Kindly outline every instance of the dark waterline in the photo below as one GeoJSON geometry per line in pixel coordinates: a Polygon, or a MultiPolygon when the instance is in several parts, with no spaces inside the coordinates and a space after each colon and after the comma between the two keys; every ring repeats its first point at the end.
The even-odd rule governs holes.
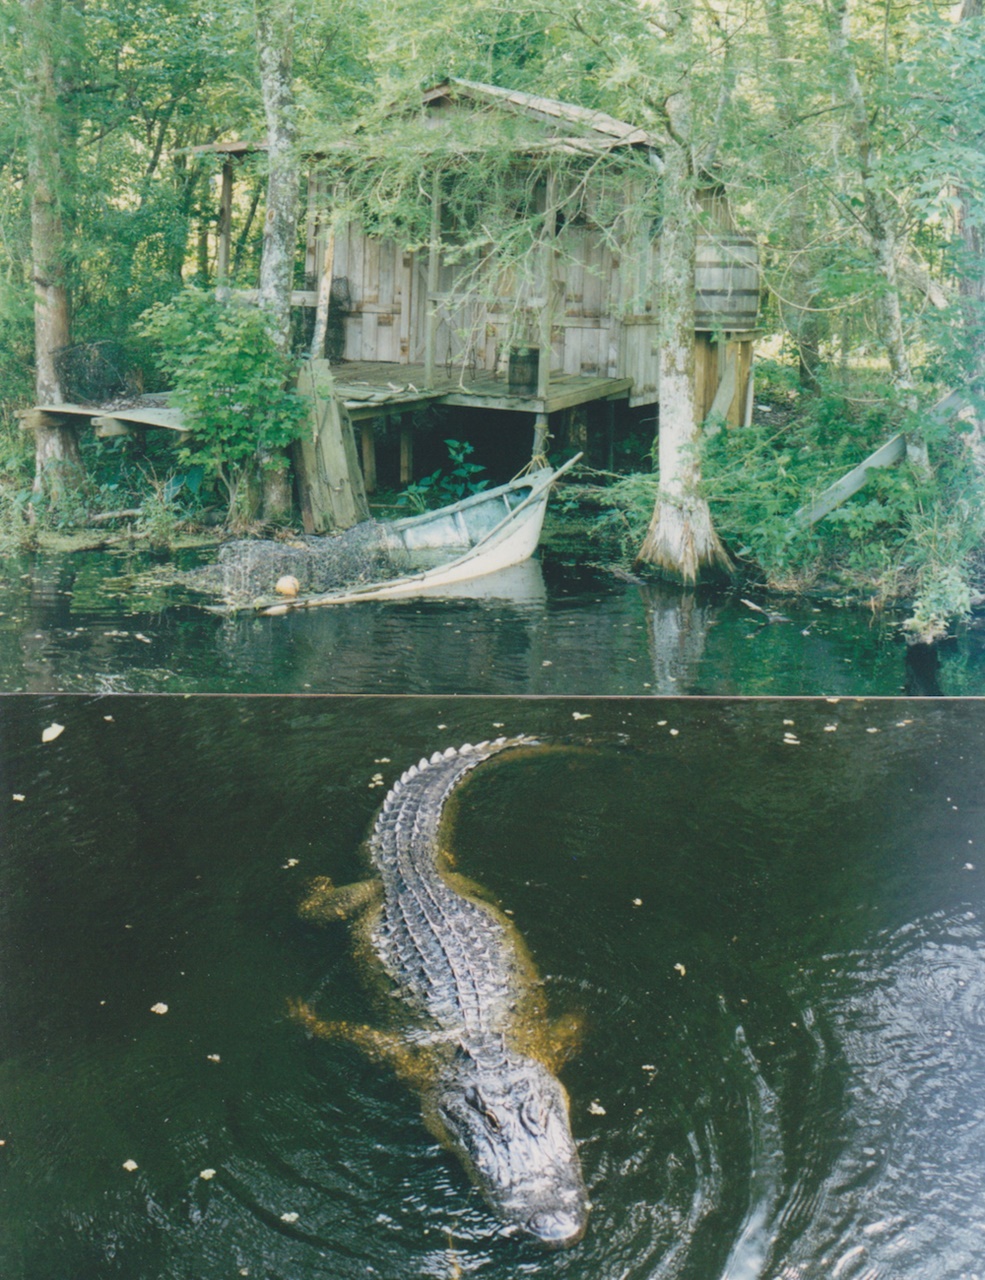
{"type": "Polygon", "coordinates": [[[245,616],[223,619],[187,605],[167,605],[162,591],[147,585],[148,557],[106,552],[20,559],[6,566],[0,601],[0,689],[11,692],[303,692],[415,694],[790,695],[985,694],[984,634],[971,628],[949,649],[909,663],[896,618],[874,617],[863,610],[760,600],[770,614],[750,609],[739,591],[683,595],[674,589],[621,583],[607,574],[536,562],[474,585],[475,597],[365,603],[267,618],[245,616]]]}
{"type": "Polygon", "coordinates": [[[982,928],[985,704],[974,702],[767,701],[20,697],[0,700],[0,1033],[0,1274],[7,1280],[257,1276],[312,1279],[554,1275],[589,1280],[821,1280],[971,1280],[985,1274],[985,932],[982,928]],[[353,881],[363,873],[358,847],[388,782],[422,753],[499,733],[532,732],[554,744],[531,756],[483,766],[461,790],[450,837],[460,868],[502,898],[544,974],[552,1010],[583,1018],[582,1050],[563,1072],[595,1213],[583,1244],[559,1256],[502,1236],[457,1166],[427,1135],[414,1100],[380,1067],[343,1045],[307,1041],[285,1014],[289,997],[304,996],[325,1018],[374,1019],[342,929],[317,929],[298,920],[295,908],[310,875],[353,881]]]}

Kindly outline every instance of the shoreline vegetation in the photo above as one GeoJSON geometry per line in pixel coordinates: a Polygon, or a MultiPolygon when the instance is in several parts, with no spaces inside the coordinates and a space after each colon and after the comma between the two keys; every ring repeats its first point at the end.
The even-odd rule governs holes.
{"type": "MultiPolygon", "coordinates": [[[[552,360],[537,363],[534,449],[560,461],[587,443],[591,465],[553,499],[549,535],[585,561],[643,578],[656,568],[686,583],[730,566],[745,590],[854,599],[865,609],[901,609],[908,639],[933,644],[981,604],[985,581],[985,81],[981,74],[983,2],[878,5],[670,0],[644,6],[588,0],[574,8],[410,0],[391,6],[267,0],[216,7],[194,0],[144,9],[120,2],[74,9],[58,0],[24,0],[2,35],[0,193],[0,542],[6,548],[135,543],[162,555],[183,538],[296,531],[290,471],[294,466],[309,528],[345,528],[343,518],[310,519],[315,488],[334,494],[374,488],[373,431],[394,431],[388,408],[361,445],[335,449],[334,472],[309,455],[313,408],[295,388],[301,352],[324,364],[421,360],[428,375],[473,365],[495,376],[517,356],[550,350],[572,375],[632,385],[632,404],[615,427],[547,421],[552,360]],[[78,432],[58,405],[124,403],[166,392],[189,430],[168,445],[118,423],[78,432]],[[700,240],[737,241],[756,280],[723,292],[749,308],[699,319],[698,302],[717,291],[697,271],[700,240]],[[895,459],[817,522],[804,516],[820,496],[891,444],[895,459]],[[386,307],[357,271],[383,245],[408,284],[386,307]],[[695,397],[717,349],[719,424],[695,397]],[[755,341],[754,404],[739,393],[755,341]],[[965,412],[939,418],[934,407],[953,394],[965,412]],[[35,406],[31,431],[20,429],[16,412],[35,406]],[[335,254],[358,233],[361,249],[335,254]]],[[[460,416],[452,428],[417,407],[399,427],[403,512],[507,469],[506,450],[460,416]],[[447,459],[433,439],[442,432],[464,451],[447,459]]]]}
{"type": "MultiPolygon", "coordinates": [[[[897,615],[908,642],[930,644],[944,639],[985,602],[985,489],[968,434],[949,430],[932,443],[932,472],[905,462],[875,472],[864,489],[811,528],[796,528],[791,515],[830,481],[854,465],[891,432],[892,404],[871,375],[848,396],[840,387],[803,392],[791,364],[760,364],[753,420],[749,427],[721,431],[701,443],[702,490],[733,563],[733,586],[764,598],[797,597],[897,615]]],[[[125,547],[143,548],[165,561],[176,552],[216,548],[229,537],[273,536],[289,540],[302,536],[297,517],[275,526],[239,521],[202,480],[193,463],[175,464],[174,455],[136,456],[133,445],[88,446],[90,485],[78,491],[76,504],[52,517],[30,494],[30,453],[21,445],[19,464],[9,434],[0,488],[0,550],[66,553],[125,547]]],[[[643,583],[658,576],[635,563],[660,483],[655,473],[632,467],[632,451],[644,452],[644,436],[621,441],[628,459],[618,471],[582,464],[558,487],[549,507],[542,546],[550,556],[643,583]]],[[[486,469],[469,443],[448,440],[446,465],[402,490],[377,495],[372,515],[384,519],[447,503],[482,486],[486,469]]]]}

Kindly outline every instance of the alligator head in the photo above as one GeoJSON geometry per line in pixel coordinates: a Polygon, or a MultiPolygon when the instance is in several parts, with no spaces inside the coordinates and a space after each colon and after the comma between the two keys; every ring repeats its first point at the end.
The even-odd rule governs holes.
{"type": "Polygon", "coordinates": [[[460,1047],[434,1086],[426,1108],[435,1131],[452,1147],[498,1217],[509,1227],[532,1236],[544,1245],[559,1248],[574,1244],[585,1234],[589,1205],[577,1152],[570,1127],[567,1096],[562,1084],[537,1060],[504,1049],[500,1041],[498,1051],[460,1047]]]}

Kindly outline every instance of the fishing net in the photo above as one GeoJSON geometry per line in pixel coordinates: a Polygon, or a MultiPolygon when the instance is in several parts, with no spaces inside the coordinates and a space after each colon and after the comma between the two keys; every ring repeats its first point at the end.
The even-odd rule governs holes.
{"type": "Polygon", "coordinates": [[[182,582],[190,589],[216,596],[229,604],[239,605],[274,596],[277,580],[286,575],[298,579],[300,595],[314,594],[397,577],[410,567],[408,555],[394,548],[383,524],[368,520],[337,534],[286,541],[264,540],[241,540],[228,543],[220,548],[217,563],[189,571],[182,575],[182,582]]]}

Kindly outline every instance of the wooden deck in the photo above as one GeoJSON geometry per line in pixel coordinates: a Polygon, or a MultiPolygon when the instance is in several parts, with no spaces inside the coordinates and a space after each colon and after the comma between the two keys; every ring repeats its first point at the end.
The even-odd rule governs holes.
{"type": "Polygon", "coordinates": [[[441,371],[434,384],[427,386],[424,365],[369,362],[344,362],[332,367],[337,389],[354,422],[383,414],[404,412],[428,403],[521,412],[531,414],[549,414],[590,402],[627,398],[633,385],[633,379],[552,374],[546,397],[510,388],[505,377],[479,371],[475,374],[456,368],[441,371]]]}
{"type": "MultiPolygon", "coordinates": [[[[364,422],[383,415],[404,413],[432,404],[513,411],[542,416],[594,401],[627,399],[633,384],[632,378],[608,378],[559,374],[552,376],[546,397],[509,387],[506,378],[481,371],[474,375],[467,370],[442,370],[434,384],[427,386],[424,365],[369,362],[344,362],[332,367],[336,388],[354,422],[364,422]]],[[[168,406],[166,395],[155,395],[124,405],[42,404],[19,414],[22,429],[62,425],[91,426],[99,437],[117,436],[148,428],[160,428],[176,433],[178,443],[189,435],[179,411],[168,406]]]]}

